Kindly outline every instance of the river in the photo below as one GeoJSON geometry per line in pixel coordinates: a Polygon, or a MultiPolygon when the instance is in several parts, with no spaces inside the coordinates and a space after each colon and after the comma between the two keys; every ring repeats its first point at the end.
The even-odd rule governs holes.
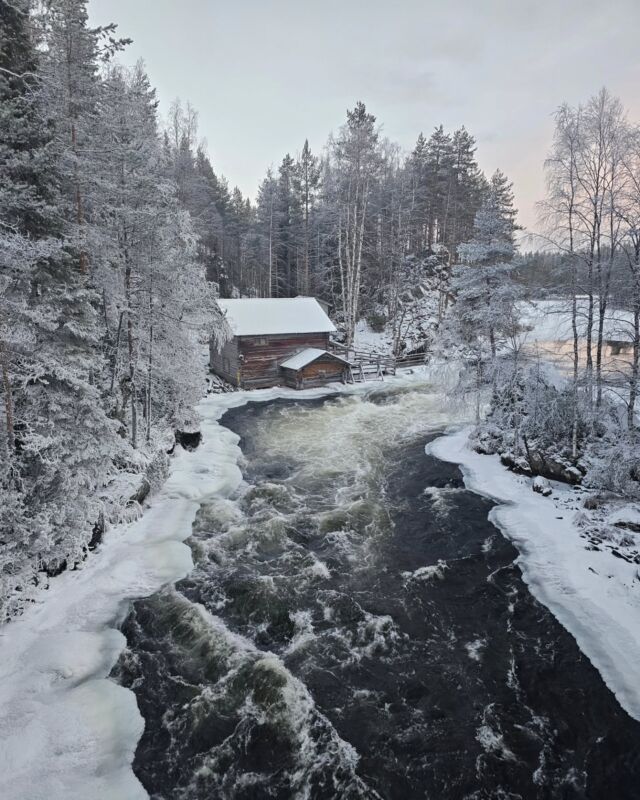
{"type": "Polygon", "coordinates": [[[196,566],[186,578],[134,604],[122,627],[128,642],[112,676],[135,693],[146,727],[135,754],[134,771],[151,797],[184,800],[200,798],[398,798],[505,799],[638,798],[640,782],[640,725],[624,712],[569,633],[531,596],[515,562],[518,552],[487,519],[492,502],[465,490],[458,468],[425,454],[425,447],[452,419],[451,409],[425,385],[382,386],[362,394],[252,402],[226,412],[220,423],[241,436],[243,484],[231,497],[212,497],[201,504],[189,542],[196,566]]]}

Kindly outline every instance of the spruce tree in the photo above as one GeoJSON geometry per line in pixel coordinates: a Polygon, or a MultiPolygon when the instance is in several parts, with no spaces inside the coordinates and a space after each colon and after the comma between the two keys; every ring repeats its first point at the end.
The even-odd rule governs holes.
{"type": "Polygon", "coordinates": [[[88,300],[90,295],[79,278],[73,251],[66,248],[60,211],[65,205],[60,189],[62,172],[53,123],[46,115],[48,86],[39,80],[40,65],[30,31],[29,6],[3,3],[0,25],[2,76],[0,82],[2,123],[0,127],[0,170],[2,174],[0,257],[2,264],[2,342],[5,409],[12,407],[12,421],[7,427],[8,456],[2,482],[4,489],[20,495],[22,519],[12,503],[13,512],[3,517],[3,544],[11,550],[4,590],[9,593],[19,574],[24,585],[26,571],[36,571],[42,564],[54,570],[61,563],[77,558],[87,540],[98,513],[95,491],[104,479],[111,455],[110,426],[101,408],[99,393],[91,378],[95,341],[91,319],[96,315],[88,300]]]}
{"type": "Polygon", "coordinates": [[[295,190],[296,174],[296,165],[290,154],[286,154],[279,168],[277,191],[277,254],[278,274],[280,278],[278,285],[278,296],[293,297],[298,293],[298,284],[299,250],[301,243],[302,217],[299,198],[295,190]]]}
{"type": "Polygon", "coordinates": [[[451,166],[449,176],[445,230],[443,231],[442,240],[447,248],[454,263],[458,255],[459,244],[468,240],[472,234],[476,213],[481,206],[486,183],[475,158],[476,145],[473,137],[463,127],[454,132],[451,143],[451,166]]]}
{"type": "Polygon", "coordinates": [[[434,252],[435,245],[444,245],[447,231],[447,225],[449,209],[449,191],[453,161],[452,140],[441,124],[433,133],[426,144],[425,167],[424,179],[426,184],[426,249],[429,254],[434,252]]]}
{"type": "Polygon", "coordinates": [[[501,173],[497,173],[490,184],[482,205],[476,214],[471,239],[458,247],[460,262],[455,269],[452,289],[456,297],[456,303],[453,312],[463,338],[468,342],[472,342],[480,353],[487,344],[492,359],[496,358],[499,338],[513,335],[514,320],[517,316],[516,305],[521,293],[519,287],[511,280],[516,252],[516,245],[514,240],[516,211],[513,207],[513,202],[509,184],[501,173]]]}

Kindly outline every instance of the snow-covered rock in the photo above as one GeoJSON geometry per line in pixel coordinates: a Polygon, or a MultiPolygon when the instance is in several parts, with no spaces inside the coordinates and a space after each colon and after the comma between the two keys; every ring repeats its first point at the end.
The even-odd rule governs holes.
{"type": "Polygon", "coordinates": [[[626,504],[613,512],[608,518],[608,522],[618,528],[626,529],[635,532],[640,533],[640,507],[632,504],[626,504]]]}
{"type": "Polygon", "coordinates": [[[540,476],[536,476],[533,481],[532,486],[533,491],[542,495],[545,497],[552,495],[552,489],[550,484],[548,480],[540,476]]]}

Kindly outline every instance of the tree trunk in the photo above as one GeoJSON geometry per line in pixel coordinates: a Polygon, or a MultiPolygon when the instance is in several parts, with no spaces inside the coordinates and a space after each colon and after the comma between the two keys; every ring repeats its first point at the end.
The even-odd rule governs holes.
{"type": "Polygon", "coordinates": [[[122,327],[124,315],[124,311],[120,311],[119,320],[114,348],[114,352],[112,366],[112,371],[110,389],[110,393],[113,394],[117,374],[118,358],[121,337],[122,327]]]}
{"type": "Polygon", "coordinates": [[[478,351],[476,356],[477,360],[476,367],[476,404],[475,413],[476,425],[480,425],[480,405],[481,383],[481,355],[479,351],[478,351]]]}
{"type": "Polygon", "coordinates": [[[578,420],[579,416],[578,407],[578,384],[579,362],[579,339],[577,323],[576,267],[575,260],[572,258],[572,307],[571,318],[573,342],[573,371],[572,394],[573,417],[572,422],[572,456],[575,461],[577,457],[578,431],[578,420]]]}
{"type": "Polygon", "coordinates": [[[148,358],[146,404],[146,442],[149,443],[151,438],[151,408],[152,386],[153,352],[154,333],[153,316],[154,305],[153,304],[153,273],[150,278],[149,299],[149,327],[148,358]]]}
{"type": "Polygon", "coordinates": [[[269,234],[269,297],[277,296],[277,272],[275,270],[275,278],[274,280],[273,257],[273,196],[271,199],[270,211],[269,234]],[[275,287],[276,291],[274,292],[275,287]]]}
{"type": "Polygon", "coordinates": [[[596,406],[600,407],[602,400],[602,362],[604,339],[604,329],[607,304],[606,298],[600,296],[598,306],[599,315],[598,322],[598,328],[596,352],[596,406]]]}
{"type": "Polygon", "coordinates": [[[134,347],[134,331],[132,313],[132,303],[131,288],[132,272],[127,250],[125,245],[125,293],[127,305],[127,337],[129,369],[129,382],[131,413],[131,442],[133,449],[137,448],[137,396],[135,380],[134,347]]]}
{"type": "Polygon", "coordinates": [[[342,236],[343,227],[342,220],[342,214],[340,211],[338,223],[338,260],[341,289],[341,297],[347,338],[346,343],[348,348],[351,344],[349,336],[348,311],[347,289],[344,263],[343,259],[342,236]]]}
{"type": "Polygon", "coordinates": [[[75,122],[71,122],[71,134],[72,148],[74,155],[74,175],[75,189],[76,219],[78,226],[78,231],[80,240],[79,245],[79,269],[82,274],[88,273],[88,257],[84,245],[84,235],[83,228],[85,223],[83,199],[77,164],[78,155],[77,154],[77,134],[75,122]]]}
{"type": "Polygon", "coordinates": [[[303,288],[305,296],[309,294],[310,285],[309,274],[309,177],[307,173],[305,177],[304,212],[304,252],[303,256],[304,264],[304,286],[303,288]]]}
{"type": "Polygon", "coordinates": [[[628,415],[627,419],[629,432],[634,436],[636,431],[635,410],[638,393],[640,376],[640,285],[636,279],[634,305],[633,328],[633,353],[629,386],[628,415]]]}
{"type": "Polygon", "coordinates": [[[587,319],[586,342],[586,372],[588,396],[591,404],[593,398],[592,392],[593,390],[593,349],[592,351],[593,337],[594,309],[593,280],[593,265],[591,260],[588,267],[588,298],[587,319]]]}
{"type": "Polygon", "coordinates": [[[12,390],[8,366],[6,350],[4,342],[0,340],[0,366],[2,377],[5,411],[6,437],[6,443],[9,454],[15,449],[15,439],[13,409],[12,390]]]}

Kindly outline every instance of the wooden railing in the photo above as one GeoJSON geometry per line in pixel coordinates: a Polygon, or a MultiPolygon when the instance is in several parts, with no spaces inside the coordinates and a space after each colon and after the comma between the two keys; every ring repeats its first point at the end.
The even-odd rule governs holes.
{"type": "Polygon", "coordinates": [[[339,342],[331,341],[331,350],[351,363],[353,381],[363,381],[373,376],[382,379],[385,374],[395,375],[398,369],[415,367],[424,364],[426,360],[426,353],[415,353],[402,356],[397,358],[389,354],[383,354],[365,347],[349,347],[339,342]]]}
{"type": "Polygon", "coordinates": [[[396,368],[407,368],[420,365],[426,363],[426,353],[421,353],[409,354],[405,356],[402,356],[396,359],[396,368]]]}
{"type": "Polygon", "coordinates": [[[379,353],[365,348],[360,348],[348,347],[338,342],[332,341],[331,346],[334,352],[347,360],[361,374],[376,373],[376,375],[395,374],[396,366],[396,360],[393,356],[379,353]]]}

